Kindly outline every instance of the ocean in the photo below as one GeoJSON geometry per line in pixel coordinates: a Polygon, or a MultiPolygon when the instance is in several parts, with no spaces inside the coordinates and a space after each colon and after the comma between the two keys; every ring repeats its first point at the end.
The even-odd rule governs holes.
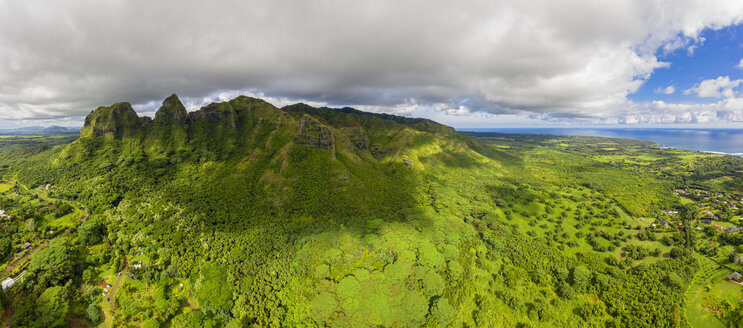
{"type": "Polygon", "coordinates": [[[634,139],[653,142],[665,147],[698,151],[729,154],[743,157],[743,129],[703,129],[681,128],[659,128],[655,129],[645,128],[526,128],[491,128],[489,129],[461,129],[461,131],[490,132],[522,133],[585,136],[593,136],[634,139]]]}

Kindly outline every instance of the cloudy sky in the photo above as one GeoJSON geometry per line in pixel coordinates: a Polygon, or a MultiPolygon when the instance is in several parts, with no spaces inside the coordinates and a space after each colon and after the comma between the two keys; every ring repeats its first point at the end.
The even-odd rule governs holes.
{"type": "Polygon", "coordinates": [[[306,1],[260,0],[253,1],[25,0],[0,0],[0,127],[54,124],[80,126],[85,115],[96,107],[122,101],[131,102],[139,112],[151,115],[163,99],[175,91],[192,111],[206,103],[243,94],[264,98],[278,106],[301,101],[315,105],[356,107],[363,110],[427,117],[458,127],[541,126],[596,124],[646,126],[675,126],[695,124],[702,126],[743,126],[743,0],[584,0],[408,1],[378,0],[366,2],[341,0],[306,1]]]}

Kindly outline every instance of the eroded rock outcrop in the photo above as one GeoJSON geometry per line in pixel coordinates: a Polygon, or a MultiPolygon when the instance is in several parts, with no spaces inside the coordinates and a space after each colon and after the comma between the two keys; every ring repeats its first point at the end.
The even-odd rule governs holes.
{"type": "Polygon", "coordinates": [[[156,113],[154,121],[157,124],[161,124],[176,123],[181,125],[185,125],[188,113],[185,107],[180,100],[176,94],[173,94],[167,98],[163,101],[162,105],[156,113]]]}
{"type": "Polygon", "coordinates": [[[86,117],[84,125],[81,131],[81,137],[94,136],[94,137],[107,136],[120,137],[142,125],[146,125],[147,121],[140,118],[129,103],[128,102],[117,103],[111,106],[102,106],[93,111],[86,117]]]}
{"type": "Polygon", "coordinates": [[[335,137],[328,128],[323,126],[315,119],[308,115],[304,115],[298,122],[298,134],[295,138],[295,144],[317,148],[327,149],[333,146],[335,142],[335,137]]]}

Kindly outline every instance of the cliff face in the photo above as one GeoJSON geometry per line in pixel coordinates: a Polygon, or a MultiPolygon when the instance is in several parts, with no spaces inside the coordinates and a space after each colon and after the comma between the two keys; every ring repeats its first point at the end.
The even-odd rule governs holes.
{"type": "Polygon", "coordinates": [[[335,138],[329,129],[323,126],[315,119],[308,115],[304,115],[298,122],[298,133],[294,140],[296,144],[310,147],[327,149],[333,146],[335,142],[335,138]]]}
{"type": "Polygon", "coordinates": [[[177,95],[173,94],[167,98],[163,101],[162,105],[156,113],[154,122],[158,124],[162,124],[175,123],[182,125],[186,125],[187,113],[185,106],[182,104],[177,95]]]}
{"type": "Polygon", "coordinates": [[[100,107],[88,115],[80,135],[81,139],[92,138],[102,138],[106,140],[125,140],[127,145],[140,149],[150,157],[168,157],[183,153],[199,154],[203,160],[214,159],[236,159],[247,156],[246,164],[261,153],[274,153],[281,149],[285,152],[295,147],[315,149],[332,153],[332,159],[338,152],[364,161],[400,161],[436,139],[448,140],[460,146],[454,148],[468,148],[467,137],[458,134],[451,128],[426,119],[418,119],[382,114],[367,113],[348,108],[337,109],[312,107],[304,104],[299,104],[278,108],[262,100],[243,96],[224,102],[210,104],[190,113],[174,93],[163,101],[153,120],[148,117],[139,117],[129,103],[119,103],[106,107],[100,107]]]}
{"type": "Polygon", "coordinates": [[[102,106],[92,112],[86,117],[84,126],[81,131],[81,137],[96,137],[119,138],[124,136],[135,130],[139,127],[147,124],[148,119],[140,119],[129,103],[123,102],[112,105],[108,107],[102,106]]]}

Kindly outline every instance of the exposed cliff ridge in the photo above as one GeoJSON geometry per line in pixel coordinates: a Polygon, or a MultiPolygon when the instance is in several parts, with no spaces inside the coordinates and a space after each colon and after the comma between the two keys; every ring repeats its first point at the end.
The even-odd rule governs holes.
{"type": "Polygon", "coordinates": [[[384,158],[397,158],[404,144],[413,142],[429,134],[458,139],[465,138],[449,127],[429,120],[363,112],[350,108],[335,109],[329,108],[316,108],[302,103],[278,108],[260,99],[241,96],[229,101],[209,104],[196,111],[188,112],[178,96],[174,94],[166,98],[156,113],[154,120],[148,117],[139,117],[129,103],[118,103],[107,107],[103,106],[90,113],[80,134],[81,138],[103,138],[111,140],[134,138],[136,143],[148,145],[146,149],[157,150],[167,157],[179,151],[202,148],[205,153],[223,153],[228,156],[249,145],[264,144],[269,149],[278,145],[275,140],[284,140],[301,147],[345,152],[380,160],[384,158]]]}
{"type": "Polygon", "coordinates": [[[81,131],[81,137],[98,137],[105,136],[109,138],[121,137],[141,126],[146,125],[147,120],[141,119],[128,102],[121,102],[108,107],[102,106],[91,113],[86,117],[84,126],[81,131]]]}
{"type": "Polygon", "coordinates": [[[187,114],[188,114],[185,107],[180,100],[176,94],[173,94],[167,98],[163,101],[162,105],[156,113],[155,118],[155,123],[162,124],[166,124],[174,122],[182,125],[186,124],[187,114]]]}

